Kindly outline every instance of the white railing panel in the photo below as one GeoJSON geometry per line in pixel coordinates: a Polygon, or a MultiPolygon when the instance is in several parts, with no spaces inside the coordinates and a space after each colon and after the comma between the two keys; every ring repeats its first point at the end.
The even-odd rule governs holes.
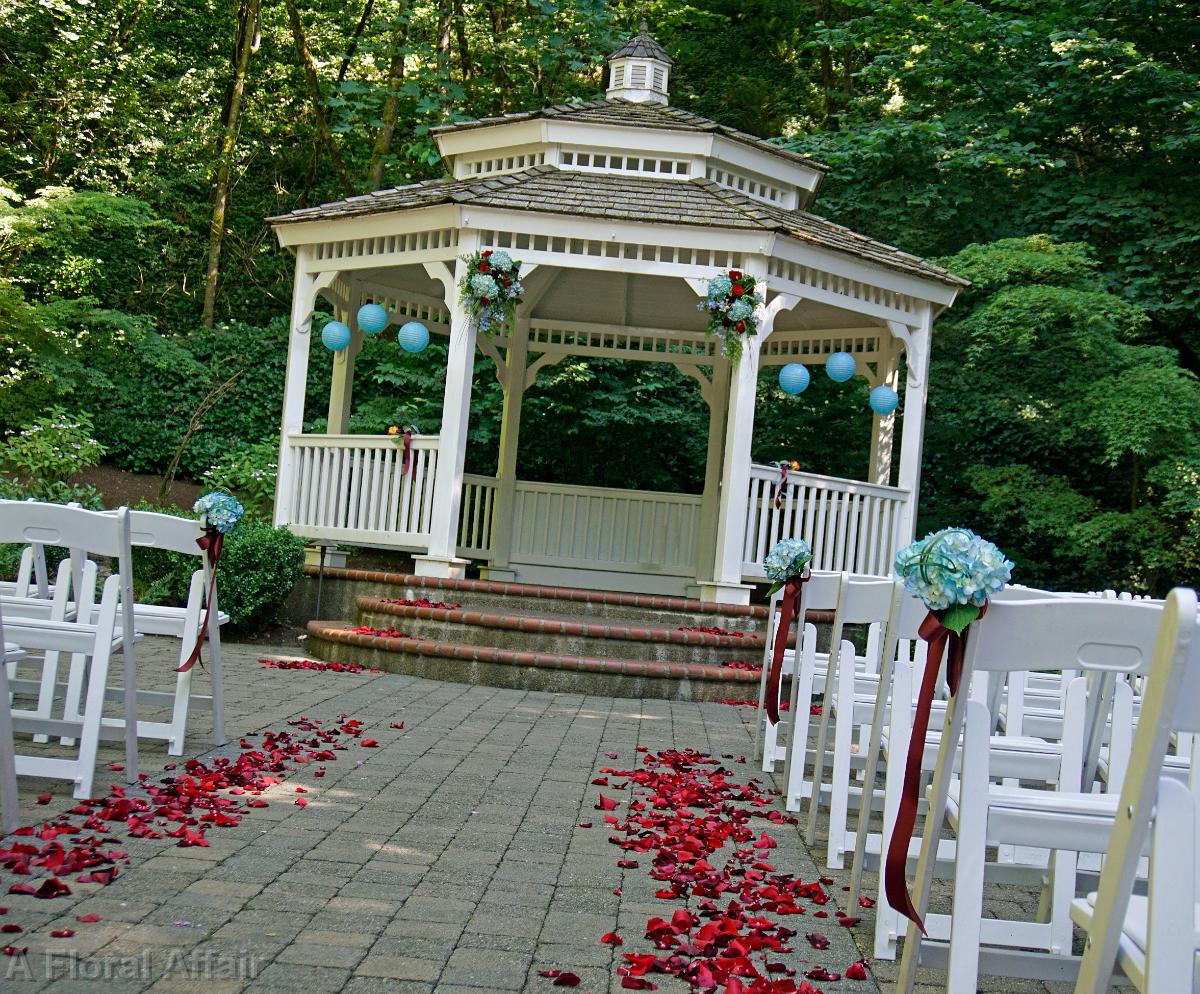
{"type": "Polygon", "coordinates": [[[465,558],[488,559],[491,553],[491,539],[492,519],[497,483],[496,478],[469,474],[464,474],[459,526],[458,555],[465,558]]]}
{"type": "Polygon", "coordinates": [[[294,451],[292,485],[292,520],[285,523],[299,536],[316,540],[356,542],[427,552],[432,502],[432,485],[437,462],[438,436],[413,436],[411,471],[405,474],[402,444],[395,436],[341,435],[289,435],[287,444],[294,451]]]}
{"type": "Polygon", "coordinates": [[[527,482],[518,481],[515,489],[512,561],[521,563],[585,569],[687,576],[694,573],[701,500],[700,496],[527,482]]]}
{"type": "Polygon", "coordinates": [[[898,488],[791,471],[780,495],[780,507],[775,507],[776,490],[779,483],[779,470],[769,465],[752,464],[748,493],[746,533],[744,547],[743,576],[749,579],[764,578],[762,562],[769,549],[782,538],[804,538],[813,548],[813,569],[888,575],[900,540],[899,523],[901,512],[908,500],[908,492],[898,488]]]}

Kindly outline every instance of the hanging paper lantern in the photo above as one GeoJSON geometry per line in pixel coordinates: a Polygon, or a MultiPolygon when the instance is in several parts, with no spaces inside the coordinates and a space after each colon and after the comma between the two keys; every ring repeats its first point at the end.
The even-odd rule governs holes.
{"type": "Polygon", "coordinates": [[[856,361],[852,355],[843,351],[838,351],[830,355],[826,362],[826,371],[829,377],[836,382],[846,382],[854,376],[856,371],[856,361]]]}
{"type": "Polygon", "coordinates": [[[889,415],[899,407],[899,397],[895,390],[885,385],[873,387],[869,395],[869,404],[873,411],[882,416],[889,415]]]}
{"type": "Polygon", "coordinates": [[[362,306],[357,313],[357,319],[358,327],[366,334],[373,335],[383,331],[389,322],[389,318],[386,309],[381,305],[374,303],[369,303],[362,306]]]}
{"type": "Polygon", "coordinates": [[[794,396],[802,393],[810,383],[810,375],[807,369],[803,364],[795,363],[790,363],[783,366],[779,373],[779,385],[784,392],[794,396]]]}
{"type": "Polygon", "coordinates": [[[321,339],[326,348],[335,352],[346,349],[351,341],[351,330],[345,323],[338,321],[331,321],[325,325],[321,333],[321,339]]]}
{"type": "Polygon", "coordinates": [[[405,351],[415,353],[422,351],[429,344],[430,334],[426,326],[420,322],[410,321],[401,326],[397,335],[398,342],[405,351]]]}

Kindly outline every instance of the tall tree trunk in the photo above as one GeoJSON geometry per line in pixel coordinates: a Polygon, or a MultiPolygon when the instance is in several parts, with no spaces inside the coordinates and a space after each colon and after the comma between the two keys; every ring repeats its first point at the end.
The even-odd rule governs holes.
{"type": "Polygon", "coordinates": [[[343,193],[348,196],[354,193],[354,188],[344,162],[334,141],[326,109],[321,92],[318,70],[309,48],[303,25],[295,0],[285,0],[292,34],[298,57],[305,76],[311,106],[316,119],[319,141],[328,154],[343,193]]]}
{"type": "Polygon", "coordinates": [[[361,16],[348,43],[346,52],[339,69],[337,83],[339,87],[344,80],[351,62],[356,52],[360,38],[370,18],[375,0],[366,0],[361,16]]]}
{"type": "Polygon", "coordinates": [[[471,79],[473,75],[473,68],[471,60],[466,29],[466,17],[462,0],[454,0],[454,23],[461,70],[464,81],[471,79]]]}
{"type": "Polygon", "coordinates": [[[225,229],[233,158],[238,134],[241,108],[251,55],[257,50],[259,39],[259,16],[260,0],[244,0],[239,10],[232,62],[233,74],[222,116],[221,142],[213,189],[213,210],[210,223],[209,246],[202,314],[202,324],[210,329],[213,325],[215,316],[215,302],[220,273],[220,258],[225,229]]]}
{"type": "Polygon", "coordinates": [[[390,61],[387,82],[387,92],[381,114],[381,124],[377,130],[368,172],[368,191],[382,188],[384,161],[391,149],[399,114],[399,89],[405,76],[405,48],[408,37],[408,0],[404,0],[394,19],[390,42],[390,61]]]}

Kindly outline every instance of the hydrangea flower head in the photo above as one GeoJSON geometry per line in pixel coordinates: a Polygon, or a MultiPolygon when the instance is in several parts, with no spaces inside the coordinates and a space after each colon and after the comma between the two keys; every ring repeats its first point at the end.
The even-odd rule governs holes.
{"type": "Polygon", "coordinates": [[[238,522],[244,513],[244,509],[240,502],[231,494],[220,491],[214,491],[200,497],[193,506],[193,511],[204,516],[206,524],[223,534],[231,530],[238,522]]]}
{"type": "Polygon", "coordinates": [[[492,253],[488,260],[492,267],[499,269],[506,272],[513,267],[513,260],[509,254],[503,250],[497,250],[492,253]]]}
{"type": "Polygon", "coordinates": [[[472,293],[479,297],[494,300],[499,293],[499,286],[492,276],[480,273],[476,273],[470,277],[470,286],[472,293]]]}
{"type": "Polygon", "coordinates": [[[791,578],[802,574],[812,558],[812,552],[809,543],[802,539],[782,539],[771,548],[764,561],[764,566],[767,578],[777,583],[784,582],[791,578]]]}
{"type": "Polygon", "coordinates": [[[732,282],[727,275],[721,274],[711,279],[708,284],[708,295],[710,299],[721,298],[725,297],[731,293],[732,289],[732,282]]]}
{"type": "Polygon", "coordinates": [[[730,318],[734,320],[744,320],[752,316],[754,309],[753,303],[744,297],[735,301],[729,309],[728,313],[730,318]]]}
{"type": "Polygon", "coordinates": [[[896,577],[904,582],[905,588],[933,611],[942,611],[954,605],[973,605],[982,607],[992,595],[999,593],[1010,580],[1013,563],[992,543],[965,528],[948,528],[932,533],[900,550],[896,555],[894,567],[896,577]]]}

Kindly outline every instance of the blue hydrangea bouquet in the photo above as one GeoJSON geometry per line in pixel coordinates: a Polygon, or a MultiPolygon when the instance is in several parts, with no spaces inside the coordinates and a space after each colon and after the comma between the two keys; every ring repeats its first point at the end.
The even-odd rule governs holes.
{"type": "Polygon", "coordinates": [[[764,567],[767,578],[772,581],[768,596],[783,588],[790,579],[804,574],[812,560],[812,552],[809,543],[802,539],[783,539],[774,545],[764,560],[764,567]]]}
{"type": "Polygon", "coordinates": [[[480,331],[488,332],[496,325],[502,325],[520,302],[523,289],[519,277],[520,262],[515,260],[504,250],[487,250],[462,258],[468,267],[459,284],[460,292],[480,331]]]}
{"type": "Polygon", "coordinates": [[[968,529],[953,527],[931,533],[900,550],[895,557],[894,574],[904,583],[905,588],[937,615],[943,626],[958,634],[977,618],[991,596],[1001,591],[1010,580],[1014,564],[993,544],[968,529]]]}
{"type": "Polygon", "coordinates": [[[244,508],[233,494],[221,491],[213,491],[200,497],[193,506],[193,511],[201,515],[204,524],[222,534],[229,532],[238,522],[244,513],[244,508]]]}
{"type": "Polygon", "coordinates": [[[708,314],[707,332],[722,339],[724,353],[733,363],[737,363],[743,353],[743,336],[757,334],[756,308],[763,303],[763,299],[756,291],[756,279],[738,270],[731,270],[714,277],[708,281],[706,299],[698,306],[708,314]]]}

